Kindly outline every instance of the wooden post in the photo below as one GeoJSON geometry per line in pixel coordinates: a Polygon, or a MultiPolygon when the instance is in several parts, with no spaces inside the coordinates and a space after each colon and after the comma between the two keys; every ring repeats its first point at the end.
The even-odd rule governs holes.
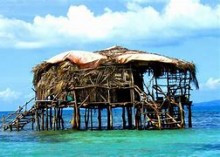
{"type": "Polygon", "coordinates": [[[135,125],[136,129],[140,129],[140,128],[141,119],[140,121],[141,116],[140,118],[141,115],[139,106],[136,107],[135,120],[135,125]]]}
{"type": "MultiPolygon", "coordinates": [[[[157,78],[155,77],[154,81],[155,80],[156,89],[158,87],[157,78]]],[[[156,96],[156,100],[158,100],[158,92],[155,88],[156,96]]]]}
{"type": "Polygon", "coordinates": [[[93,119],[92,108],[90,109],[91,111],[90,118],[91,116],[90,120],[91,118],[91,130],[93,130],[93,119]]]}
{"type": "Polygon", "coordinates": [[[18,118],[16,126],[17,125],[16,127],[18,132],[19,130],[19,120],[18,118]]]}
{"type": "Polygon", "coordinates": [[[84,116],[85,120],[85,128],[87,131],[88,127],[89,117],[90,110],[91,109],[87,108],[85,110],[85,118],[84,116]]]}
{"type": "Polygon", "coordinates": [[[125,106],[123,106],[122,109],[122,119],[123,125],[123,129],[126,129],[126,123],[125,110],[125,106]]]}
{"type": "Polygon", "coordinates": [[[57,130],[60,130],[61,126],[61,108],[59,106],[57,109],[57,130]]]}
{"type": "Polygon", "coordinates": [[[131,129],[132,129],[132,111],[130,106],[125,107],[127,108],[127,112],[128,122],[128,128],[131,129]]]}
{"type": "Polygon", "coordinates": [[[107,129],[110,130],[110,115],[109,106],[107,109],[107,129]]]}
{"type": "Polygon", "coordinates": [[[100,131],[102,127],[101,120],[101,109],[99,105],[98,110],[98,121],[99,125],[99,129],[100,131]]]}
{"type": "MultiPolygon", "coordinates": [[[[110,89],[108,89],[108,101],[109,105],[108,103],[107,114],[107,129],[110,130],[113,128],[113,122],[112,111],[111,102],[111,98],[110,89]]],[[[107,83],[109,88],[111,88],[110,82],[108,81],[107,83]]]]}
{"type": "Polygon", "coordinates": [[[35,122],[34,115],[32,115],[32,130],[34,130],[34,124],[35,122]]]}
{"type": "Polygon", "coordinates": [[[90,114],[90,109],[88,109],[87,116],[87,124],[86,122],[87,126],[87,130],[88,128],[88,126],[90,114]]]}
{"type": "Polygon", "coordinates": [[[50,124],[50,130],[52,130],[53,124],[53,118],[52,114],[53,116],[52,111],[52,107],[50,107],[50,118],[49,116],[50,124]]]}
{"type": "MultiPolygon", "coordinates": [[[[130,128],[132,128],[132,108],[135,116],[135,97],[134,82],[134,72],[133,74],[131,70],[131,78],[130,87],[134,87],[130,89],[130,98],[132,99],[130,99],[133,105],[133,106],[130,107],[130,111],[129,115],[130,117],[129,118],[131,121],[130,128]]],[[[134,118],[133,124],[135,127],[136,122],[136,118],[134,118]]]]}
{"type": "Polygon", "coordinates": [[[78,107],[76,96],[76,91],[73,91],[74,101],[75,99],[74,110],[74,120],[73,124],[74,122],[73,128],[76,129],[80,129],[80,111],[78,107]]]}
{"type": "Polygon", "coordinates": [[[78,121],[78,125],[77,129],[79,130],[81,126],[81,116],[80,107],[79,109],[77,104],[78,114],[78,119],[77,117],[78,121]]]}
{"type": "Polygon", "coordinates": [[[53,130],[57,129],[56,128],[56,124],[57,118],[56,120],[57,116],[56,118],[57,112],[56,107],[54,107],[54,111],[53,122],[53,130]]]}
{"type": "Polygon", "coordinates": [[[48,107],[46,107],[46,130],[48,130],[48,107]]]}
{"type": "Polygon", "coordinates": [[[64,126],[63,113],[63,108],[60,108],[60,117],[61,129],[64,130],[64,126]]]}
{"type": "Polygon", "coordinates": [[[192,104],[188,105],[188,124],[189,128],[192,128],[192,116],[191,105],[192,104]]]}
{"type": "Polygon", "coordinates": [[[183,125],[185,128],[186,123],[185,125],[185,112],[184,111],[185,111],[184,107],[184,103],[182,107],[183,107],[182,110],[183,108],[183,114],[182,112],[183,116],[183,125]]]}
{"type": "Polygon", "coordinates": [[[43,131],[44,129],[44,109],[42,107],[41,112],[42,112],[41,115],[41,127],[43,131]]]}
{"type": "Polygon", "coordinates": [[[113,119],[112,110],[111,103],[108,107],[108,111],[107,109],[108,113],[108,118],[107,116],[108,120],[108,124],[107,128],[110,130],[113,129],[113,119]]]}
{"type": "Polygon", "coordinates": [[[71,121],[72,129],[76,129],[76,110],[75,105],[74,103],[73,110],[73,116],[71,121]]]}
{"type": "Polygon", "coordinates": [[[179,110],[178,114],[180,114],[181,124],[181,128],[185,127],[184,126],[184,118],[183,111],[184,113],[183,108],[181,101],[179,101],[179,106],[178,110],[179,110]]]}
{"type": "Polygon", "coordinates": [[[36,128],[37,131],[40,131],[40,126],[38,113],[38,109],[36,109],[35,114],[36,128]]]}

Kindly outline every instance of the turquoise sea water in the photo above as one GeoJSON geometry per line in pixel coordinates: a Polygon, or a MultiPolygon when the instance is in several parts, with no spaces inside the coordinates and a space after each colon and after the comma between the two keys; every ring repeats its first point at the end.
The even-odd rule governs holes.
{"type": "Polygon", "coordinates": [[[31,156],[35,157],[40,156],[54,157],[62,156],[69,157],[78,156],[82,157],[93,156],[132,156],[136,157],[143,156],[180,156],[184,157],[188,156],[197,157],[216,156],[216,157],[220,156],[220,104],[214,105],[209,104],[205,105],[198,105],[193,107],[193,129],[169,130],[160,130],[162,131],[154,130],[150,131],[144,130],[124,130],[102,131],[75,131],[71,130],[57,131],[45,131],[39,132],[35,131],[5,132],[0,132],[0,156],[5,157],[22,157],[31,156]]]}

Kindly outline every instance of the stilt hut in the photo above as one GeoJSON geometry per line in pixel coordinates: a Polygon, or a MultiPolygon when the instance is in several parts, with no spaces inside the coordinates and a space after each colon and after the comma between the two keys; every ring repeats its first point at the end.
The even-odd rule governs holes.
{"type": "Polygon", "coordinates": [[[33,82],[36,93],[36,101],[34,106],[31,111],[34,122],[37,130],[60,129],[64,129],[63,109],[68,107],[73,108],[72,128],[77,129],[93,129],[95,125],[97,126],[97,129],[114,129],[114,124],[113,122],[114,118],[113,110],[117,109],[121,111],[121,128],[126,129],[165,129],[184,128],[185,126],[192,127],[191,112],[191,106],[192,102],[190,98],[191,85],[194,84],[196,89],[198,86],[196,75],[196,69],[194,64],[189,62],[174,58],[164,56],[157,54],[134,50],[130,50],[126,48],[116,46],[103,50],[94,52],[72,51],[60,54],[40,64],[33,68],[34,77],[33,82]],[[94,111],[96,111],[97,117],[94,118],[94,111]],[[95,119],[97,124],[94,123],[95,119]]]}

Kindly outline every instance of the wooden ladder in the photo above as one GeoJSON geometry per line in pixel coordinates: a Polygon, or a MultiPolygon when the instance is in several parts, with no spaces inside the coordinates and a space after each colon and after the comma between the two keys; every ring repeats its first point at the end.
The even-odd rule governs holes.
{"type": "Polygon", "coordinates": [[[27,109],[27,105],[31,103],[34,99],[35,98],[32,98],[22,106],[21,107],[19,106],[18,110],[10,114],[5,117],[6,116],[3,116],[2,121],[2,125],[1,127],[4,131],[9,130],[11,131],[16,130],[18,131],[24,128],[25,125],[33,121],[33,117],[35,110],[35,106],[33,105],[28,111],[27,109]]]}
{"type": "MultiPolygon", "coordinates": [[[[139,95],[141,97],[145,96],[147,98],[143,100],[142,99],[144,107],[148,110],[146,112],[142,113],[145,116],[146,128],[155,129],[167,129],[182,128],[183,126],[183,120],[179,121],[175,116],[176,115],[172,116],[166,111],[163,111],[163,106],[164,102],[161,104],[160,104],[153,100],[149,99],[149,98],[148,94],[143,91],[137,86],[135,86],[135,90],[139,95]]],[[[180,112],[182,112],[181,104],[176,103],[174,100],[170,100],[167,98],[165,99],[171,102],[169,103],[171,103],[177,107],[180,108],[180,112]]]]}

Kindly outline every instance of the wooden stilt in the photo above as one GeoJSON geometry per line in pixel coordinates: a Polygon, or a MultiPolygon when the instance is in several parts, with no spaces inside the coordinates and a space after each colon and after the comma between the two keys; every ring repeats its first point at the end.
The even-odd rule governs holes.
{"type": "Polygon", "coordinates": [[[101,109],[102,108],[98,107],[98,124],[99,122],[98,126],[99,124],[98,128],[100,131],[102,127],[101,118],[101,109]]]}
{"type": "Polygon", "coordinates": [[[41,129],[44,130],[44,109],[42,107],[41,112],[41,129]]]}
{"type": "Polygon", "coordinates": [[[54,107],[54,111],[53,122],[53,130],[56,130],[56,124],[57,118],[56,120],[57,116],[56,118],[57,112],[56,107],[54,107]]]}
{"type": "Polygon", "coordinates": [[[17,126],[16,127],[18,132],[19,130],[19,120],[17,120],[17,126]]]}
{"type": "Polygon", "coordinates": [[[128,128],[131,129],[132,129],[132,111],[130,106],[125,107],[127,108],[127,112],[128,122],[128,128]]]}
{"type": "Polygon", "coordinates": [[[113,129],[113,121],[112,108],[110,104],[108,107],[108,124],[107,128],[110,130],[113,129]]]}
{"type": "Polygon", "coordinates": [[[61,126],[60,112],[60,108],[58,106],[57,111],[57,130],[60,130],[61,126]]]}
{"type": "Polygon", "coordinates": [[[178,113],[179,115],[181,120],[181,124],[180,125],[182,129],[184,126],[184,118],[182,104],[180,100],[179,102],[179,109],[178,107],[179,111],[178,113]]]}
{"type": "Polygon", "coordinates": [[[149,124],[147,117],[148,119],[147,114],[147,110],[144,106],[143,111],[144,115],[143,124],[143,129],[147,129],[147,128],[149,124]]]}
{"type": "Polygon", "coordinates": [[[81,114],[80,107],[79,109],[77,105],[78,113],[78,119],[77,117],[78,121],[78,125],[77,129],[80,130],[81,124],[81,114]]]}
{"type": "Polygon", "coordinates": [[[123,105],[122,110],[122,119],[123,129],[126,129],[126,122],[125,111],[125,107],[123,105]]]}
{"type": "Polygon", "coordinates": [[[46,130],[48,130],[48,108],[46,108],[46,130]]]}
{"type": "Polygon", "coordinates": [[[34,115],[32,115],[32,130],[34,130],[34,128],[35,120],[34,115]]]}
{"type": "Polygon", "coordinates": [[[93,109],[91,107],[90,111],[91,111],[90,117],[91,123],[91,130],[93,130],[93,113],[92,115],[93,109]]]}
{"type": "Polygon", "coordinates": [[[107,109],[107,129],[110,130],[110,115],[109,106],[107,109]]]}
{"type": "Polygon", "coordinates": [[[80,129],[80,111],[78,107],[76,96],[76,92],[74,91],[73,90],[74,101],[75,99],[74,110],[74,124],[73,128],[76,129],[80,129]]]}
{"type": "Polygon", "coordinates": [[[182,112],[183,116],[183,122],[184,128],[186,126],[185,119],[185,114],[184,110],[185,112],[184,106],[183,104],[182,108],[183,106],[183,114],[182,112]]]}
{"type": "MultiPolygon", "coordinates": [[[[113,119],[112,115],[111,100],[111,96],[109,88],[108,91],[108,101],[109,105],[108,103],[107,114],[107,129],[110,130],[113,128],[113,121],[112,117],[113,119]]],[[[109,87],[110,87],[110,82],[109,81],[107,82],[109,87]]]]}
{"type": "Polygon", "coordinates": [[[74,107],[76,107],[74,103],[73,112],[73,117],[71,121],[72,129],[76,129],[76,108],[74,107]]]}
{"type": "Polygon", "coordinates": [[[140,129],[140,111],[139,107],[136,108],[135,119],[135,125],[136,129],[140,129]]]}
{"type": "Polygon", "coordinates": [[[63,113],[63,108],[60,108],[60,116],[61,124],[61,128],[63,131],[65,127],[64,126],[63,113]]]}
{"type": "Polygon", "coordinates": [[[85,111],[85,118],[84,116],[85,122],[85,128],[87,131],[88,127],[89,117],[90,110],[86,108],[85,111]]]}
{"type": "MultiPolygon", "coordinates": [[[[129,118],[130,124],[129,125],[131,129],[132,127],[132,120],[133,114],[132,116],[133,112],[135,117],[135,89],[134,88],[130,88],[130,99],[133,105],[132,105],[129,110],[130,114],[129,112],[129,118]]],[[[135,83],[134,79],[134,75],[137,73],[131,73],[133,72],[130,73],[131,79],[130,86],[133,87],[134,87],[134,81],[135,83]]],[[[133,124],[135,127],[136,119],[136,118],[133,118],[133,124]]]]}
{"type": "Polygon", "coordinates": [[[89,120],[90,114],[90,109],[88,109],[87,116],[87,121],[86,125],[87,123],[87,129],[88,127],[89,120]]]}
{"type": "Polygon", "coordinates": [[[192,116],[191,105],[192,104],[188,105],[188,124],[189,128],[192,128],[192,116]]]}
{"type": "Polygon", "coordinates": [[[10,131],[12,131],[12,125],[9,125],[10,131]]]}
{"type": "Polygon", "coordinates": [[[52,107],[50,107],[50,114],[49,118],[50,122],[50,128],[52,131],[53,125],[53,118],[52,107]]]}
{"type": "Polygon", "coordinates": [[[35,116],[36,126],[36,130],[39,131],[40,131],[40,125],[39,121],[38,110],[35,111],[35,116]]]}

